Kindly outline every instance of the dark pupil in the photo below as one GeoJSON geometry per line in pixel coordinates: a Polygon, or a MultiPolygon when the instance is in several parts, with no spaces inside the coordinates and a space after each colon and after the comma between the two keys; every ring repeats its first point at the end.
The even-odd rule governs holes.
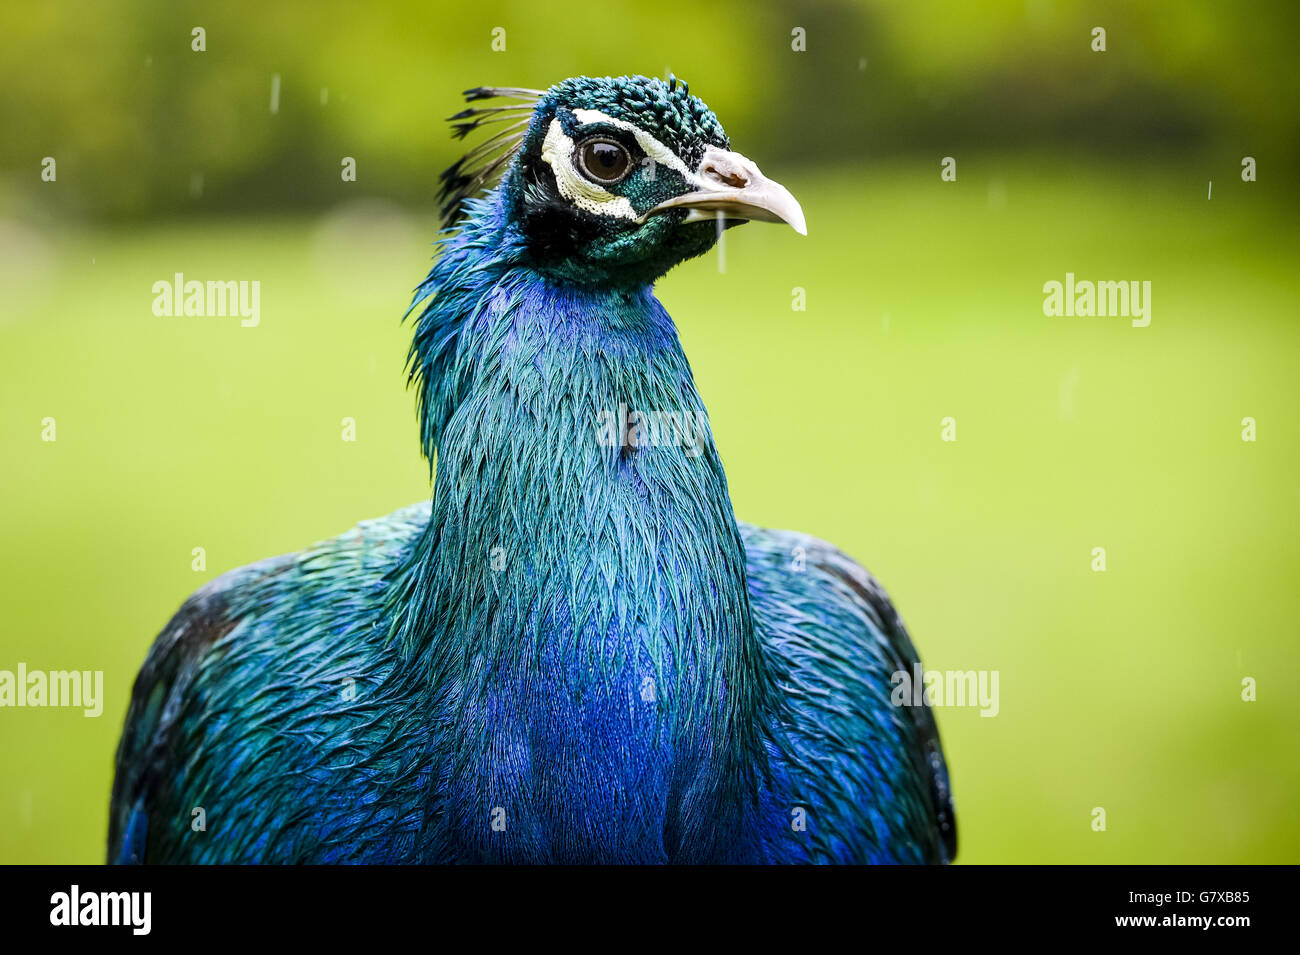
{"type": "Polygon", "coordinates": [[[608,142],[596,142],[587,145],[584,156],[585,164],[589,172],[597,178],[607,180],[617,179],[622,175],[628,165],[628,155],[622,147],[608,142]]]}

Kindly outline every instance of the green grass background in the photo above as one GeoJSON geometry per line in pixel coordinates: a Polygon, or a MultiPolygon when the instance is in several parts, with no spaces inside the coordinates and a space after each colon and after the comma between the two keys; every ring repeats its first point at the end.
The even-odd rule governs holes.
{"type": "MultiPolygon", "coordinates": [[[[956,799],[963,862],[1290,862],[1300,844],[1296,619],[1300,619],[1297,452],[1298,245],[1293,210],[1265,183],[1241,183],[1235,157],[1170,164],[1072,164],[1058,156],[962,159],[957,183],[940,183],[937,162],[870,163],[783,175],[806,209],[810,236],[756,223],[727,233],[724,273],[715,254],[681,266],[660,284],[710,410],[739,516],[760,524],[801,529],[832,540],[868,566],[890,589],[929,668],[999,670],[1000,714],[949,708],[938,713],[956,799]],[[1124,318],[1045,318],[1041,286],[1070,270],[1080,278],[1152,281],[1152,324],[1133,329],[1124,318]],[[957,418],[958,441],[940,442],[942,417],[957,418]],[[1258,420],[1258,442],[1241,441],[1242,417],[1258,420]],[[1107,548],[1107,572],[1090,571],[1094,546],[1107,548]],[[1258,680],[1258,702],[1240,700],[1245,676],[1258,680]],[[1107,810],[1107,832],[1090,829],[1095,806],[1107,810]],[[792,311],[792,288],[806,289],[807,311],[792,311]]],[[[0,668],[103,669],[107,701],[101,719],[56,709],[0,711],[0,861],[93,862],[103,858],[113,755],[133,678],[154,635],[191,590],[229,568],[305,545],[429,495],[402,366],[409,333],[398,323],[410,290],[427,269],[434,222],[429,211],[361,201],[320,216],[112,228],[9,226],[0,236],[7,301],[0,324],[0,668]],[[154,317],[151,285],[178,270],[188,277],[261,280],[261,326],[241,329],[237,319],[154,317]],[[192,547],[207,548],[207,572],[191,571],[192,547]],[[340,440],[342,417],[357,419],[357,442],[340,440]],[[57,442],[41,442],[43,417],[57,418],[57,442]]]]}

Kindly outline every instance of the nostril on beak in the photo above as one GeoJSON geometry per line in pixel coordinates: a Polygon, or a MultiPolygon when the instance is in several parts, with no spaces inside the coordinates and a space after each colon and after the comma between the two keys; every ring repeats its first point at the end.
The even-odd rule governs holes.
{"type": "Polygon", "coordinates": [[[719,186],[734,189],[741,189],[751,186],[762,178],[756,167],[750,162],[738,153],[731,153],[711,147],[706,153],[699,168],[699,177],[719,186]]]}
{"type": "Polygon", "coordinates": [[[708,164],[704,170],[704,174],[722,184],[735,188],[743,188],[748,184],[748,180],[744,173],[735,169],[722,169],[714,164],[708,164]]]}

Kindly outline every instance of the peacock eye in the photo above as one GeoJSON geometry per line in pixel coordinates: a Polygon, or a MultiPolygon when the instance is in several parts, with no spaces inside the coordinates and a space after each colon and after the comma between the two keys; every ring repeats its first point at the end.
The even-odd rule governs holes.
{"type": "Polygon", "coordinates": [[[579,145],[577,152],[579,168],[585,177],[594,182],[601,184],[610,184],[618,182],[626,176],[632,164],[630,155],[626,148],[617,142],[609,139],[590,139],[579,145]]]}

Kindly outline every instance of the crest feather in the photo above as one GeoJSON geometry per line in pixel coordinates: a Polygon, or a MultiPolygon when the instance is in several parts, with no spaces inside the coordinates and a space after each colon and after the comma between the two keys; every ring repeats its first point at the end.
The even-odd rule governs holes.
{"type": "Polygon", "coordinates": [[[451,226],[460,216],[466,200],[492,184],[520,148],[532,116],[534,105],[546,91],[517,87],[476,87],[463,92],[466,103],[498,98],[516,99],[523,102],[510,105],[467,108],[449,117],[454,138],[461,139],[487,125],[503,123],[509,124],[470,150],[442,173],[439,200],[444,223],[451,226]]]}

